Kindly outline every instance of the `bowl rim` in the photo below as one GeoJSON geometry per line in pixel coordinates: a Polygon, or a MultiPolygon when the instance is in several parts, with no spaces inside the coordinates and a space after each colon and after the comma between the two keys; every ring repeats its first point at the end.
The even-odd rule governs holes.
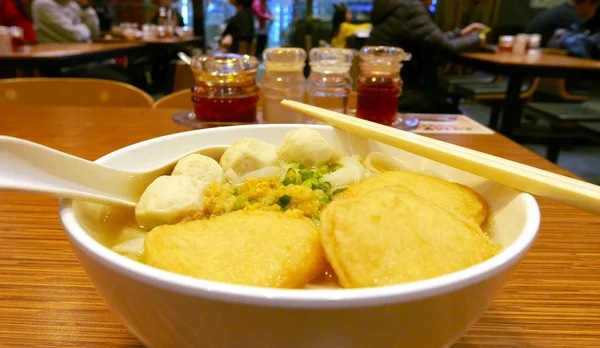
{"type": "MultiPolygon", "coordinates": [[[[64,229],[73,246],[92,258],[97,262],[127,277],[148,285],[186,295],[218,301],[273,307],[320,309],[350,308],[376,306],[407,302],[445,294],[486,280],[518,263],[534,242],[540,225],[540,213],[538,204],[532,195],[520,192],[518,196],[523,199],[526,207],[526,225],[515,241],[501,252],[488,260],[463,270],[435,278],[404,284],[383,287],[352,289],[283,289],[265,288],[232,284],[194,278],[161,270],[124,257],[104,246],[91,237],[78,222],[72,209],[72,200],[63,198],[59,202],[59,216],[64,229]]],[[[166,135],[123,147],[100,158],[95,161],[103,161],[117,154],[132,151],[139,147],[192,133],[222,132],[231,127],[203,129],[166,135]]],[[[252,125],[230,126],[236,128],[286,128],[290,126],[307,126],[317,129],[329,129],[333,127],[318,125],[252,125]]]]}

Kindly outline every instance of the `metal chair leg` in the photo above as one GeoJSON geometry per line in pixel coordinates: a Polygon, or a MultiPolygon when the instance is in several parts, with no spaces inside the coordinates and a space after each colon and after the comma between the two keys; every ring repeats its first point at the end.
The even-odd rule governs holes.
{"type": "Polygon", "coordinates": [[[559,157],[559,153],[561,149],[559,145],[548,145],[547,149],[546,158],[547,159],[552,162],[555,163],[557,163],[559,157]]]}
{"type": "Polygon", "coordinates": [[[488,127],[494,130],[497,130],[498,126],[498,122],[500,117],[501,109],[502,107],[499,105],[492,105],[491,113],[490,118],[488,125],[488,127]]]}

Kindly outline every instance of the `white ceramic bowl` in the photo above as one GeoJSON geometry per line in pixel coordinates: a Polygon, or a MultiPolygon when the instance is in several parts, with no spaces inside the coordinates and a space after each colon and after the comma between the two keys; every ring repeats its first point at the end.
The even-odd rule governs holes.
{"type": "MultiPolygon", "coordinates": [[[[247,287],[201,280],[162,271],[125,258],[98,243],[78,219],[72,208],[72,201],[63,199],[60,208],[61,220],[77,255],[97,289],[111,309],[134,335],[147,345],[154,347],[326,347],[444,347],[459,339],[490,305],[533,242],[539,226],[539,209],[533,197],[475,176],[372,141],[350,135],[327,126],[311,126],[321,132],[329,142],[343,152],[364,155],[370,151],[386,152],[404,161],[412,170],[437,172],[442,177],[469,185],[482,194],[490,204],[495,224],[493,238],[507,248],[500,254],[480,264],[462,271],[429,280],[389,287],[348,290],[284,290],[247,287]]],[[[124,169],[142,169],[206,145],[229,145],[242,138],[251,137],[279,145],[286,133],[299,125],[258,125],[209,129],[176,134],[150,140],[124,148],[99,159],[100,163],[124,169]]]]}

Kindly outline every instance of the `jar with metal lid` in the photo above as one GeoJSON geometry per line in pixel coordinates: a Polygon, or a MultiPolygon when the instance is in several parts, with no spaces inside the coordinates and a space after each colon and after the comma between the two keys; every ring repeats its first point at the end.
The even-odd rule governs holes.
{"type": "Polygon", "coordinates": [[[400,72],[403,65],[403,61],[407,61],[411,59],[411,55],[400,48],[383,46],[368,46],[362,48],[360,52],[360,71],[357,92],[358,96],[357,101],[357,117],[371,121],[387,125],[393,125],[397,117],[398,99],[401,95],[403,82],[400,76],[400,72]]]}
{"type": "Polygon", "coordinates": [[[271,48],[264,51],[263,56],[263,61],[265,68],[265,74],[262,80],[261,91],[263,99],[263,121],[267,123],[305,123],[307,118],[298,113],[283,107],[280,104],[281,100],[288,99],[302,102],[304,98],[306,81],[303,73],[306,57],[306,52],[300,48],[271,48]]]}
{"type": "Polygon", "coordinates": [[[259,89],[256,83],[256,74],[259,62],[256,58],[245,55],[229,54],[219,54],[211,56],[199,56],[193,58],[191,66],[195,79],[195,85],[192,89],[193,94],[192,99],[197,120],[215,122],[230,122],[251,123],[256,122],[256,112],[259,89]]]}

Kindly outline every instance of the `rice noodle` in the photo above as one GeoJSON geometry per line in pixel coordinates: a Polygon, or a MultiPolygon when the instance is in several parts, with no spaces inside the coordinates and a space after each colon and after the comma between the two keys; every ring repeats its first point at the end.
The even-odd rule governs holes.
{"type": "Polygon", "coordinates": [[[282,168],[278,166],[269,166],[244,174],[241,178],[241,180],[244,181],[247,179],[252,178],[268,178],[274,176],[281,176],[282,172],[282,168]]]}
{"type": "Polygon", "coordinates": [[[323,181],[329,182],[332,186],[333,189],[337,189],[346,187],[352,184],[358,183],[364,179],[367,171],[360,161],[360,157],[355,155],[356,156],[344,156],[337,162],[343,166],[343,167],[332,173],[323,176],[323,181]]]}
{"type": "Polygon", "coordinates": [[[130,239],[112,247],[112,250],[121,254],[127,255],[129,256],[133,255],[142,256],[144,249],[144,237],[138,238],[130,239]]]}
{"type": "Polygon", "coordinates": [[[408,167],[405,163],[392,156],[385,154],[381,152],[371,152],[367,156],[363,162],[365,167],[372,172],[377,174],[388,171],[397,170],[402,170],[407,171],[408,167]]]}

